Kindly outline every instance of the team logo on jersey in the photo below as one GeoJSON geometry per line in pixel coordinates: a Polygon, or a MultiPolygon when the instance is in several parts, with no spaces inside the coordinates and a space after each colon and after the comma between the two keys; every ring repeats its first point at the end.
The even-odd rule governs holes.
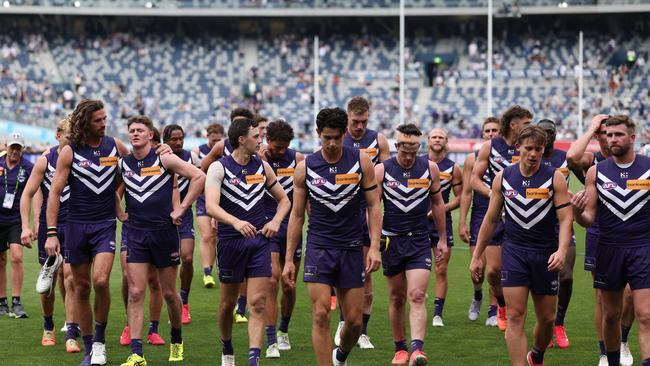
{"type": "Polygon", "coordinates": [[[510,199],[514,198],[518,195],[518,191],[516,190],[510,189],[505,191],[504,195],[506,198],[510,198],[510,199]]]}
{"type": "Polygon", "coordinates": [[[628,179],[628,172],[626,171],[622,171],[620,174],[620,178],[624,179],[628,179]]]}
{"type": "Polygon", "coordinates": [[[94,150],[93,152],[93,156],[97,157],[101,156],[101,151],[97,150],[94,150]]]}
{"type": "Polygon", "coordinates": [[[18,182],[23,183],[25,182],[26,178],[25,172],[21,169],[17,177],[18,182]]]}
{"type": "Polygon", "coordinates": [[[241,182],[242,181],[238,178],[235,177],[230,179],[229,178],[228,182],[233,185],[239,185],[241,182]]]}
{"type": "Polygon", "coordinates": [[[403,172],[403,178],[410,178],[411,176],[411,172],[409,171],[405,171],[407,172],[403,172]]]}
{"type": "Polygon", "coordinates": [[[387,187],[394,188],[399,187],[401,183],[398,181],[394,181],[394,180],[392,181],[388,181],[386,184],[387,187]]]}
{"type": "Polygon", "coordinates": [[[273,162],[272,165],[274,168],[278,168],[280,167],[280,163],[278,162],[273,162]]]}
{"type": "Polygon", "coordinates": [[[329,167],[329,173],[336,174],[337,172],[337,167],[335,166],[333,167],[329,167]]]}
{"type": "Polygon", "coordinates": [[[609,191],[610,190],[612,190],[618,187],[617,183],[613,182],[605,182],[602,184],[602,188],[609,191]]]}
{"type": "Polygon", "coordinates": [[[241,170],[241,174],[245,175],[248,174],[247,171],[247,169],[245,168],[241,170]]]}
{"type": "Polygon", "coordinates": [[[91,166],[92,165],[91,161],[87,160],[81,160],[83,161],[79,161],[77,165],[82,168],[87,168],[91,166]]]}
{"type": "Polygon", "coordinates": [[[358,142],[354,142],[353,145],[354,148],[360,148],[360,143],[358,142]]]}
{"type": "Polygon", "coordinates": [[[143,167],[144,165],[144,161],[138,161],[137,164],[138,167],[143,167]]]}
{"type": "Polygon", "coordinates": [[[522,180],[522,187],[529,187],[530,185],[530,180],[522,180]]]}
{"type": "Polygon", "coordinates": [[[513,149],[509,149],[508,152],[509,155],[513,155],[515,154],[515,150],[513,149]]]}
{"type": "Polygon", "coordinates": [[[311,180],[311,184],[317,187],[321,186],[327,183],[327,181],[325,178],[319,177],[317,177],[311,180]]]}
{"type": "Polygon", "coordinates": [[[552,165],[550,161],[545,161],[543,162],[544,166],[550,166],[552,165]]]}

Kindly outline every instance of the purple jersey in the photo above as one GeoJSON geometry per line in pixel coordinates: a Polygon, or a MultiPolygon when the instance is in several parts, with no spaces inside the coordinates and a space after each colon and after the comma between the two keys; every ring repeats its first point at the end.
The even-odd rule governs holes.
{"type": "MultiPolygon", "coordinates": [[[[437,163],[439,170],[440,191],[445,204],[449,202],[450,194],[452,190],[452,186],[454,167],[456,166],[455,162],[446,157],[437,163]]],[[[428,220],[429,232],[437,235],[437,228],[433,220],[428,220]]],[[[452,216],[450,211],[445,213],[446,224],[448,228],[452,226],[452,216]]],[[[446,235],[451,236],[451,231],[446,235]]]]}
{"type": "Polygon", "coordinates": [[[27,181],[33,168],[33,164],[23,157],[13,169],[8,168],[6,160],[6,156],[0,158],[0,201],[4,203],[0,208],[0,223],[5,224],[15,224],[20,223],[20,199],[24,190],[27,181]],[[13,201],[7,200],[7,194],[14,195],[13,201]],[[5,207],[5,203],[12,206],[10,208],[5,207]]]}
{"type": "Polygon", "coordinates": [[[104,136],[98,147],[82,146],[72,144],[73,157],[70,176],[68,182],[70,189],[70,197],[68,201],[68,222],[89,223],[97,223],[115,219],[115,204],[116,172],[119,155],[115,141],[112,137],[104,136]]]}
{"type": "Polygon", "coordinates": [[[169,215],[173,210],[172,200],[173,188],[173,173],[169,172],[162,164],[159,157],[152,148],[145,158],[141,160],[136,159],[133,154],[129,154],[120,160],[121,175],[126,187],[126,210],[129,214],[129,227],[145,230],[167,228],[174,226],[169,215]]]}
{"type": "Polygon", "coordinates": [[[553,200],[554,194],[553,180],[555,168],[542,165],[536,173],[529,177],[525,177],[520,173],[519,164],[514,164],[503,170],[503,175],[501,192],[503,196],[506,213],[504,231],[504,242],[520,246],[539,249],[552,249],[558,247],[558,238],[555,228],[557,224],[557,218],[553,200]]]}
{"type": "Polygon", "coordinates": [[[344,146],[342,150],[342,156],[338,162],[331,164],[324,160],[321,150],[305,157],[306,167],[306,184],[311,211],[309,219],[307,245],[326,248],[336,247],[345,248],[361,246],[362,232],[361,227],[362,219],[361,200],[362,194],[361,190],[362,170],[358,151],[344,146]]]}
{"type": "Polygon", "coordinates": [[[225,139],[224,142],[223,156],[227,156],[231,155],[234,150],[229,140],[230,139],[225,139]]]}
{"type": "Polygon", "coordinates": [[[597,164],[596,169],[596,183],[598,194],[598,215],[599,237],[598,244],[615,247],[633,247],[650,245],[650,207],[647,203],[650,198],[650,157],[637,154],[633,163],[620,166],[612,159],[608,159],[597,164]]]}
{"type": "Polygon", "coordinates": [[[430,194],[431,178],[428,159],[424,156],[418,156],[411,168],[404,168],[399,165],[396,156],[384,161],[384,176],[382,182],[384,209],[384,214],[382,234],[390,236],[403,235],[410,233],[428,234],[427,215],[431,208],[430,194]]]}
{"type": "MultiPolygon", "coordinates": [[[[472,200],[472,215],[477,214],[484,215],[487,211],[489,204],[489,198],[484,196],[478,192],[474,192],[472,200]]],[[[486,185],[488,189],[491,189],[491,180],[487,169],[480,180],[486,185]]],[[[478,155],[478,151],[474,151],[474,157],[476,161],[478,155]]]]}
{"type": "MultiPolygon", "coordinates": [[[[260,230],[268,220],[265,214],[263,197],[265,192],[266,177],[263,162],[258,155],[252,155],[247,165],[243,166],[236,162],[232,156],[225,156],[218,160],[224,169],[224,176],[221,187],[220,207],[230,214],[237,218],[248,222],[260,230]]],[[[219,239],[245,239],[233,226],[220,223],[218,233],[219,239]]]]}
{"type": "Polygon", "coordinates": [[[366,131],[362,137],[358,140],[354,139],[350,134],[346,132],[344,136],[343,142],[343,146],[363,151],[369,156],[374,166],[375,165],[379,164],[379,149],[378,132],[370,129],[366,129],[366,131]]]}
{"type": "MultiPolygon", "coordinates": [[[[43,201],[39,218],[40,223],[43,224],[46,222],[46,214],[47,202],[52,183],[59,154],[57,146],[51,148],[45,156],[47,164],[43,179],[40,186],[43,198],[43,201]]],[[[57,223],[62,224],[66,223],[68,212],[67,205],[70,194],[70,187],[66,184],[60,198],[60,202],[57,223]]]]}
{"type": "MultiPolygon", "coordinates": [[[[293,200],[293,178],[296,165],[296,151],[292,149],[287,149],[286,153],[280,159],[272,159],[267,152],[266,156],[268,163],[276,175],[278,184],[280,185],[288,197],[291,203],[293,200]]],[[[268,191],[265,195],[264,204],[266,214],[270,219],[274,216],[277,210],[277,201],[268,191]]],[[[288,215],[283,221],[288,222],[288,215]]]]}
{"type": "MultiPolygon", "coordinates": [[[[596,217],[593,224],[590,226],[586,228],[586,232],[590,234],[598,236],[599,232],[598,221],[598,208],[596,211],[596,217]]],[[[607,159],[601,152],[598,152],[594,153],[594,158],[593,165],[596,165],[606,160],[607,159]]]]}
{"type": "MultiPolygon", "coordinates": [[[[189,190],[190,179],[179,175],[177,180],[179,193],[180,193],[180,198],[181,202],[185,197],[189,190]]],[[[182,160],[190,164],[192,164],[191,152],[183,149],[177,156],[182,160]]]]}
{"type": "Polygon", "coordinates": [[[546,166],[552,167],[560,171],[565,178],[568,184],[569,182],[570,172],[568,167],[568,163],[566,159],[566,151],[558,149],[553,149],[553,152],[550,157],[546,158],[545,156],[542,160],[542,164],[546,166]]]}
{"type": "Polygon", "coordinates": [[[492,181],[498,172],[509,166],[510,166],[519,161],[519,153],[515,146],[509,145],[507,143],[503,137],[495,137],[490,142],[490,150],[488,160],[488,175],[490,182],[492,181]]]}
{"type": "Polygon", "coordinates": [[[198,154],[199,160],[203,160],[209,153],[211,151],[211,147],[206,143],[207,144],[203,144],[198,147],[199,152],[198,154]]]}

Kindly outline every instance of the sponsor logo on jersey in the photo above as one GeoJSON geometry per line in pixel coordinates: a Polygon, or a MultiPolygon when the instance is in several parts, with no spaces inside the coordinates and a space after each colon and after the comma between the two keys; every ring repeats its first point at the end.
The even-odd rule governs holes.
{"type": "Polygon", "coordinates": [[[519,157],[521,156],[512,156],[512,160],[511,160],[513,164],[519,162],[521,158],[519,157]]]}
{"type": "Polygon", "coordinates": [[[246,184],[250,184],[248,185],[255,184],[259,184],[264,183],[264,175],[262,174],[255,174],[253,175],[247,175],[245,176],[246,184]]]}
{"type": "Polygon", "coordinates": [[[118,162],[118,157],[114,156],[112,157],[101,157],[100,160],[100,166],[116,166],[118,162]]]}
{"type": "Polygon", "coordinates": [[[140,176],[144,177],[148,176],[152,176],[161,175],[162,173],[160,167],[161,166],[154,166],[150,167],[142,168],[140,172],[140,176]]]}
{"type": "Polygon", "coordinates": [[[347,185],[358,184],[359,182],[359,174],[357,173],[353,173],[349,174],[337,174],[335,177],[335,181],[336,185],[347,185]]]}
{"type": "Polygon", "coordinates": [[[364,149],[360,149],[360,151],[362,151],[368,155],[368,156],[373,157],[377,155],[378,153],[378,152],[377,148],[366,148],[364,149]]]}
{"type": "Polygon", "coordinates": [[[409,179],[407,182],[407,187],[410,188],[429,188],[430,184],[430,180],[428,179],[409,179]]]}
{"type": "Polygon", "coordinates": [[[294,176],[295,168],[278,168],[277,171],[277,176],[284,177],[294,176]]]}
{"type": "Polygon", "coordinates": [[[650,190],[650,179],[641,179],[639,180],[627,180],[626,183],[626,188],[629,190],[650,190]]]}
{"type": "Polygon", "coordinates": [[[550,198],[550,190],[547,188],[527,188],[526,191],[526,199],[546,199],[550,198]]]}

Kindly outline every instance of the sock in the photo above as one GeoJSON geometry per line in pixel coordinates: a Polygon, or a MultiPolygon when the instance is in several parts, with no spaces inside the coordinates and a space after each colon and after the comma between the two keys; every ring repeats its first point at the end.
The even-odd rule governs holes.
{"type": "Polygon", "coordinates": [[[605,355],[607,354],[605,346],[604,341],[600,340],[598,342],[600,351],[600,355],[605,355]]]}
{"type": "Polygon", "coordinates": [[[632,326],[630,324],[629,328],[628,326],[621,325],[621,330],[622,338],[621,338],[623,343],[627,343],[628,341],[629,332],[630,332],[632,326]]]}
{"type": "Polygon", "coordinates": [[[275,325],[271,325],[265,327],[267,339],[267,343],[269,346],[278,342],[277,341],[276,329],[275,325]]]}
{"type": "Polygon", "coordinates": [[[84,355],[86,356],[90,355],[91,351],[92,351],[93,339],[93,335],[91,334],[89,335],[85,335],[82,337],[84,345],[84,355]]]}
{"type": "Polygon", "coordinates": [[[212,268],[211,266],[209,267],[204,267],[203,270],[205,276],[211,275],[212,273],[212,268]]]}
{"type": "Polygon", "coordinates": [[[107,324],[108,323],[104,323],[96,321],[95,324],[95,333],[94,342],[105,343],[105,331],[107,324]]]}
{"type": "Polygon", "coordinates": [[[650,358],[646,358],[648,359],[644,359],[642,362],[642,366],[650,366],[650,358]]]}
{"type": "Polygon", "coordinates": [[[489,305],[488,312],[488,317],[496,316],[497,314],[497,305],[489,305]]]}
{"type": "Polygon", "coordinates": [[[190,289],[185,289],[181,288],[180,293],[181,298],[182,300],[182,304],[184,305],[188,304],[188,300],[190,291],[190,289]]]}
{"type": "Polygon", "coordinates": [[[563,306],[559,305],[557,307],[556,319],[555,320],[555,325],[564,325],[564,320],[565,314],[567,309],[563,306]]]}
{"type": "Polygon", "coordinates": [[[258,348],[249,348],[248,359],[248,366],[258,366],[259,364],[259,359],[261,354],[261,350],[258,348]]]}
{"type": "Polygon", "coordinates": [[[349,354],[349,352],[345,352],[341,350],[341,349],[337,347],[336,352],[336,359],[340,362],[345,362],[349,354]]]}
{"type": "Polygon", "coordinates": [[[436,297],[434,301],[434,316],[441,316],[442,318],[442,314],[444,306],[445,299],[436,297]]]}
{"type": "Polygon", "coordinates": [[[395,347],[395,351],[396,353],[400,351],[406,351],[408,350],[407,347],[406,339],[402,339],[404,340],[394,341],[395,347]]]}
{"type": "Polygon", "coordinates": [[[482,288],[479,288],[474,290],[474,300],[477,301],[481,301],[483,297],[483,293],[482,288]]]}
{"type": "Polygon", "coordinates": [[[159,321],[157,320],[151,320],[149,324],[149,328],[148,333],[150,335],[154,333],[158,333],[158,329],[159,321]]]}
{"type": "Polygon", "coordinates": [[[620,348],[619,350],[610,352],[611,351],[607,351],[606,356],[607,354],[607,358],[608,364],[610,366],[620,366],[620,348]]]}
{"type": "Polygon", "coordinates": [[[15,304],[20,303],[21,297],[19,296],[12,296],[12,304],[15,304]]]}
{"type": "Polygon", "coordinates": [[[43,326],[44,330],[48,331],[52,331],[54,328],[53,316],[51,315],[49,316],[44,316],[44,324],[43,326]]]}
{"type": "Polygon", "coordinates": [[[424,342],[421,340],[417,339],[413,339],[411,342],[411,352],[415,352],[417,350],[422,351],[424,342]]]}
{"type": "Polygon", "coordinates": [[[502,296],[495,296],[497,301],[498,306],[500,307],[504,307],[506,306],[504,296],[500,295],[502,296]]]}
{"type": "Polygon", "coordinates": [[[79,325],[76,323],[67,323],[67,327],[66,340],[71,339],[76,339],[79,335],[79,325]]]}
{"type": "Polygon", "coordinates": [[[222,344],[222,354],[225,355],[234,355],[234,351],[231,339],[227,340],[222,340],[224,339],[221,340],[222,344]]]}
{"type": "Polygon", "coordinates": [[[237,302],[237,308],[236,312],[241,315],[245,315],[246,311],[247,297],[245,296],[239,296],[237,302]]]}
{"type": "Polygon", "coordinates": [[[371,314],[365,314],[364,312],[362,320],[362,335],[367,335],[367,328],[369,320],[371,316],[371,314]]]}
{"type": "Polygon", "coordinates": [[[140,339],[131,339],[131,343],[130,344],[131,348],[131,352],[132,354],[136,354],[142,357],[143,356],[142,345],[142,340],[140,339]]]}
{"type": "Polygon", "coordinates": [[[183,343],[182,336],[182,332],[181,328],[177,328],[171,327],[171,343],[175,344],[179,344],[183,343]]]}
{"type": "Polygon", "coordinates": [[[289,323],[291,319],[291,316],[281,316],[280,326],[279,327],[279,331],[284,333],[288,333],[288,329],[289,323]]]}
{"type": "Polygon", "coordinates": [[[544,355],[544,351],[540,351],[538,350],[533,346],[531,349],[531,358],[534,364],[541,364],[543,363],[544,355]]]}
{"type": "Polygon", "coordinates": [[[339,321],[342,322],[344,321],[344,317],[342,309],[340,303],[339,304],[339,321]]]}

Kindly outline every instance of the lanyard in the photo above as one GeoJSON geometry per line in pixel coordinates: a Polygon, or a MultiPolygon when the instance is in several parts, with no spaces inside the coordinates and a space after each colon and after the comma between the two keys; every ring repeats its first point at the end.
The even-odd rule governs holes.
{"type": "MultiPolygon", "coordinates": [[[[4,179],[5,193],[9,195],[8,186],[8,179],[7,177],[9,173],[9,169],[5,161],[6,172],[5,170],[4,175],[4,179]]],[[[24,170],[22,166],[21,167],[20,165],[18,174],[16,178],[16,184],[13,193],[14,194],[17,192],[19,185],[20,182],[18,178],[19,177],[23,174],[24,170]]]]}

